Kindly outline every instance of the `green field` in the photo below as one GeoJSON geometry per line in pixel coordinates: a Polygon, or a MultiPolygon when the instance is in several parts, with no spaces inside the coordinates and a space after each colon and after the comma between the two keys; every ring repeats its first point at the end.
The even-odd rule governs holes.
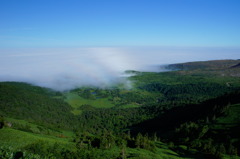
{"type": "MultiPolygon", "coordinates": [[[[98,97],[94,96],[94,98],[87,99],[82,97],[75,92],[70,92],[64,94],[65,101],[73,107],[72,113],[76,115],[77,115],[81,114],[82,110],[81,111],[81,106],[85,105],[89,105],[95,108],[111,108],[116,106],[120,101],[121,103],[122,98],[118,97],[113,97],[115,96],[110,95],[106,97],[98,97]],[[110,99],[111,97],[112,99],[112,100],[110,99]]],[[[124,104],[121,104],[120,108],[132,108],[141,106],[141,104],[139,104],[132,102],[128,102],[124,104]]],[[[130,92],[131,91],[125,90],[120,90],[119,95],[119,96],[124,95],[130,92]]],[[[141,94],[145,96],[149,96],[152,95],[148,93],[143,91],[142,92],[138,94],[141,94]]]]}
{"type": "Polygon", "coordinates": [[[10,128],[3,128],[0,132],[0,139],[1,143],[0,145],[3,146],[11,147],[14,149],[19,149],[28,145],[31,144],[41,141],[46,142],[51,144],[55,144],[56,143],[66,148],[74,149],[74,144],[70,142],[69,143],[69,139],[65,138],[56,137],[47,135],[37,134],[30,133],[14,129],[10,128]]]}
{"type": "Polygon", "coordinates": [[[74,108],[75,109],[71,112],[76,115],[82,114],[81,113],[80,107],[83,105],[90,105],[96,108],[110,108],[114,106],[108,99],[109,98],[92,99],[86,99],[81,97],[75,93],[71,92],[72,93],[67,93],[66,96],[66,100],[64,100],[74,108]]]}

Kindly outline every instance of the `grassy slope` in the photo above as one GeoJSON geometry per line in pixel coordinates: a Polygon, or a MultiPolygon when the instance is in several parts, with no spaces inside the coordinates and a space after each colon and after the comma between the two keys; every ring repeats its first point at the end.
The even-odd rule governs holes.
{"type": "Polygon", "coordinates": [[[18,130],[17,130],[10,128],[4,128],[0,130],[0,146],[9,146],[15,149],[19,149],[30,144],[41,141],[47,142],[51,144],[60,143],[58,144],[64,147],[64,148],[73,149],[74,149],[74,145],[73,143],[68,141],[69,140],[65,138],[61,138],[47,135],[35,134],[18,130]]]}
{"type": "MultiPolygon", "coordinates": [[[[73,132],[61,130],[54,130],[46,128],[48,130],[49,134],[40,134],[39,130],[38,129],[39,125],[34,124],[24,120],[15,119],[11,118],[5,118],[5,122],[8,123],[12,123],[14,128],[14,124],[28,125],[34,133],[30,132],[27,132],[7,127],[0,129],[0,147],[2,146],[6,147],[10,147],[14,150],[18,150],[30,144],[37,143],[41,141],[50,144],[48,145],[53,145],[56,143],[62,147],[63,148],[69,149],[71,150],[75,150],[75,145],[72,141],[72,137],[74,136],[73,132]],[[59,137],[61,133],[64,137],[59,137]]],[[[159,142],[158,141],[156,151],[152,152],[147,150],[141,149],[126,148],[126,153],[128,157],[128,158],[135,159],[172,159],[193,158],[188,156],[183,156],[178,154],[169,148],[166,144],[159,142]]],[[[116,147],[115,149],[107,150],[106,149],[106,153],[111,154],[117,154],[121,151],[120,149],[116,147]]],[[[194,155],[195,157],[196,159],[196,155],[194,155]]]]}
{"type": "Polygon", "coordinates": [[[12,118],[4,117],[6,123],[11,123],[13,128],[18,129],[18,126],[15,125],[20,125],[20,127],[28,127],[30,131],[36,134],[43,134],[51,136],[59,137],[60,136],[67,138],[72,138],[74,135],[75,134],[71,131],[63,130],[54,128],[49,128],[45,126],[38,125],[34,123],[29,122],[25,120],[16,119],[12,118]]]}
{"type": "Polygon", "coordinates": [[[77,109],[83,105],[90,105],[96,108],[110,108],[114,106],[107,98],[93,99],[86,99],[81,97],[75,93],[74,92],[70,92],[66,94],[66,102],[72,106],[75,109],[71,112],[76,115],[81,114],[81,110],[79,109],[77,109]]]}
{"type": "MultiPolygon", "coordinates": [[[[201,159],[204,157],[200,154],[197,154],[195,150],[191,150],[191,153],[193,154],[187,153],[189,154],[179,154],[176,152],[175,152],[165,144],[161,142],[157,142],[157,148],[155,152],[153,154],[153,152],[142,149],[128,149],[128,155],[133,159],[183,159],[181,158],[188,159],[201,159]]],[[[184,148],[182,149],[187,149],[183,146],[184,148]]]]}
{"type": "MultiPolygon", "coordinates": [[[[109,98],[107,97],[103,98],[87,99],[80,96],[75,92],[69,92],[64,94],[65,98],[66,96],[65,100],[68,104],[72,106],[73,110],[72,111],[73,114],[78,115],[82,112],[80,107],[83,105],[90,105],[96,108],[110,108],[115,106],[114,102],[109,100],[109,98]]],[[[135,103],[129,103],[121,106],[121,108],[126,108],[139,107],[139,105],[135,103]]],[[[120,94],[128,93],[130,91],[126,91],[122,90],[121,89],[120,94]]]]}
{"type": "Polygon", "coordinates": [[[227,115],[217,118],[215,125],[215,127],[213,128],[219,129],[223,129],[221,128],[227,129],[237,126],[239,126],[240,122],[240,104],[234,104],[236,105],[231,105],[229,109],[229,111],[227,115]]]}
{"type": "MultiPolygon", "coordinates": [[[[17,130],[10,128],[4,128],[0,130],[0,146],[10,147],[16,150],[20,149],[30,144],[36,143],[41,141],[49,143],[51,145],[55,144],[55,143],[59,144],[63,148],[74,150],[76,146],[71,142],[67,140],[69,139],[55,137],[46,135],[35,134],[18,130],[17,130]]],[[[179,159],[184,158],[186,157],[182,157],[175,152],[169,149],[165,144],[161,143],[158,144],[161,145],[161,148],[156,148],[158,149],[154,152],[149,151],[142,149],[135,149],[127,148],[126,151],[128,158],[135,159],[165,159],[169,158],[174,159],[179,159]]],[[[106,151],[112,151],[108,153],[119,153],[121,149],[117,148],[116,149],[108,150],[106,151]]]]}
{"type": "MultiPolygon", "coordinates": [[[[59,144],[63,148],[64,148],[72,150],[76,149],[74,143],[68,141],[68,140],[60,138],[44,135],[34,134],[17,130],[10,128],[4,128],[0,130],[0,146],[10,147],[16,150],[20,149],[30,144],[36,143],[41,141],[49,143],[51,145],[55,144],[55,143],[59,144]]],[[[200,155],[181,155],[175,152],[169,148],[166,144],[160,142],[159,141],[157,145],[158,147],[155,152],[148,151],[143,149],[137,149],[127,148],[126,151],[128,158],[135,159],[183,159],[198,158],[200,159],[204,157],[200,155]]],[[[115,149],[107,150],[109,154],[114,153],[118,154],[120,151],[119,147],[115,149]]],[[[232,158],[233,157],[227,155],[223,158],[228,159],[232,158]]],[[[236,157],[236,159],[239,159],[239,157],[236,157]]]]}
{"type": "Polygon", "coordinates": [[[66,128],[70,129],[74,123],[75,118],[70,111],[72,110],[71,106],[62,100],[58,99],[54,99],[53,96],[56,92],[39,87],[21,83],[13,82],[0,82],[0,115],[5,117],[9,117],[13,118],[22,119],[40,124],[47,126],[66,128]]]}

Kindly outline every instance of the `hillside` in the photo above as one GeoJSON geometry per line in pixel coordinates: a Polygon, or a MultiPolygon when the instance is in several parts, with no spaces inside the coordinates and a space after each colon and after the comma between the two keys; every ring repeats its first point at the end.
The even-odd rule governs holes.
{"type": "Polygon", "coordinates": [[[185,63],[173,64],[169,65],[168,68],[182,70],[193,70],[200,69],[217,70],[222,70],[231,68],[235,67],[239,64],[240,60],[215,60],[211,61],[207,61],[191,62],[185,63]]]}
{"type": "Polygon", "coordinates": [[[134,76],[128,77],[132,84],[131,89],[125,89],[120,86],[104,89],[93,87],[82,87],[66,92],[58,92],[24,83],[12,82],[0,82],[0,157],[5,158],[21,156],[28,158],[105,158],[157,159],[168,158],[239,158],[240,136],[239,130],[240,120],[239,116],[240,104],[240,86],[238,60],[221,60],[219,61],[195,62],[172,65],[168,66],[176,71],[158,73],[150,72],[137,72],[134,76]]]}
{"type": "Polygon", "coordinates": [[[179,73],[186,74],[186,73],[197,74],[205,74],[212,75],[225,76],[240,77],[240,68],[239,66],[240,60],[215,60],[211,61],[208,61],[192,62],[176,64],[172,64],[167,66],[168,69],[173,70],[179,70],[179,73]]]}
{"type": "Polygon", "coordinates": [[[73,117],[70,111],[72,110],[71,106],[61,100],[53,98],[58,93],[48,89],[30,85],[29,84],[10,82],[2,82],[0,85],[0,104],[1,106],[0,115],[14,118],[23,119],[35,122],[39,124],[50,125],[48,126],[54,125],[58,125],[58,127],[62,127],[72,129],[72,126],[75,119],[73,117]]]}

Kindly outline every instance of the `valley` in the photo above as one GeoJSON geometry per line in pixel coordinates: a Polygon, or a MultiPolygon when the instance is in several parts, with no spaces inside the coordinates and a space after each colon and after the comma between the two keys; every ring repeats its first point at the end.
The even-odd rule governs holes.
{"type": "Polygon", "coordinates": [[[169,72],[141,72],[130,70],[124,73],[133,75],[125,78],[131,83],[131,87],[125,88],[120,84],[104,89],[91,86],[81,87],[62,92],[25,83],[17,82],[0,82],[0,158],[40,158],[73,159],[81,158],[86,159],[90,158],[95,159],[160,159],[203,158],[220,159],[240,158],[240,115],[240,66],[240,60],[218,60],[214,61],[202,61],[168,65],[169,72]]]}

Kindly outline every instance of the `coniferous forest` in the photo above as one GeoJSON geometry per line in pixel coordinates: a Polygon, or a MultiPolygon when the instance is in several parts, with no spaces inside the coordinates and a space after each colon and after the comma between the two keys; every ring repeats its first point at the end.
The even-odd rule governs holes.
{"type": "Polygon", "coordinates": [[[10,158],[15,159],[25,158],[32,159],[44,158],[59,159],[132,159],[199,158],[199,159],[208,158],[215,159],[240,158],[240,73],[239,60],[222,60],[218,61],[195,62],[176,64],[165,66],[170,71],[164,72],[140,72],[131,70],[124,72],[132,75],[126,78],[131,82],[131,87],[127,88],[120,84],[116,84],[108,88],[102,88],[87,86],[61,92],[20,82],[0,82],[0,159],[6,159],[10,158]]]}

